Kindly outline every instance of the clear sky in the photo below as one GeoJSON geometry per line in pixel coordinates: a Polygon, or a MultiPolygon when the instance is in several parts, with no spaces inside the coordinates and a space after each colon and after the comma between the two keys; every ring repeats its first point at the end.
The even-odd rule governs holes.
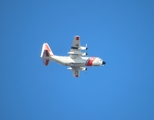
{"type": "Polygon", "coordinates": [[[154,120],[154,0],[24,0],[0,0],[0,57],[1,55],[0,64],[0,120],[154,120]],[[40,57],[42,45],[45,41],[49,44],[54,54],[66,56],[71,46],[74,35],[80,35],[82,45],[88,44],[88,56],[97,56],[105,60],[107,64],[103,67],[89,67],[87,72],[82,72],[80,78],[74,78],[71,71],[67,70],[67,67],[51,62],[48,67],[44,66],[40,57]]]}

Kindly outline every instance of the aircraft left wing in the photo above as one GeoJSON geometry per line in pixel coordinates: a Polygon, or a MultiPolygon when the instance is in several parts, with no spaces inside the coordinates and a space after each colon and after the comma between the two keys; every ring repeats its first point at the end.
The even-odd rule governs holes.
{"type": "Polygon", "coordinates": [[[83,69],[79,67],[70,67],[67,69],[72,70],[73,76],[75,77],[79,77],[80,73],[80,69],[81,70],[83,69]]]}
{"type": "Polygon", "coordinates": [[[75,77],[79,77],[80,73],[80,71],[86,71],[88,69],[85,67],[70,67],[67,69],[72,70],[73,76],[75,77]]]}

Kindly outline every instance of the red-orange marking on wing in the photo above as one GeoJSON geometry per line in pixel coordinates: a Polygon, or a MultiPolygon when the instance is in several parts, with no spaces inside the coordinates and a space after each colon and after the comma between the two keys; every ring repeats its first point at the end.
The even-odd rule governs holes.
{"type": "Polygon", "coordinates": [[[79,37],[76,37],[76,40],[79,40],[79,37]]]}

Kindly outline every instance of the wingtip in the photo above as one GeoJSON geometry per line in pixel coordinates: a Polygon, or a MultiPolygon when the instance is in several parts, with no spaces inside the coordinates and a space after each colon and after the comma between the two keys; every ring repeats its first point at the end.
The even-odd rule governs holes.
{"type": "Polygon", "coordinates": [[[77,34],[75,37],[75,40],[79,40],[80,38],[79,34],[78,36],[77,34]]]}

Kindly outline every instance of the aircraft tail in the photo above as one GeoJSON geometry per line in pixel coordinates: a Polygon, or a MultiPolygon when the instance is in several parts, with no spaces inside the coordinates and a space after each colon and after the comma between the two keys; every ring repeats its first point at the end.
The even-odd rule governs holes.
{"type": "Polygon", "coordinates": [[[54,55],[52,51],[47,43],[44,43],[42,47],[41,57],[45,66],[47,66],[48,65],[50,61],[50,57],[52,57],[54,55]]]}

